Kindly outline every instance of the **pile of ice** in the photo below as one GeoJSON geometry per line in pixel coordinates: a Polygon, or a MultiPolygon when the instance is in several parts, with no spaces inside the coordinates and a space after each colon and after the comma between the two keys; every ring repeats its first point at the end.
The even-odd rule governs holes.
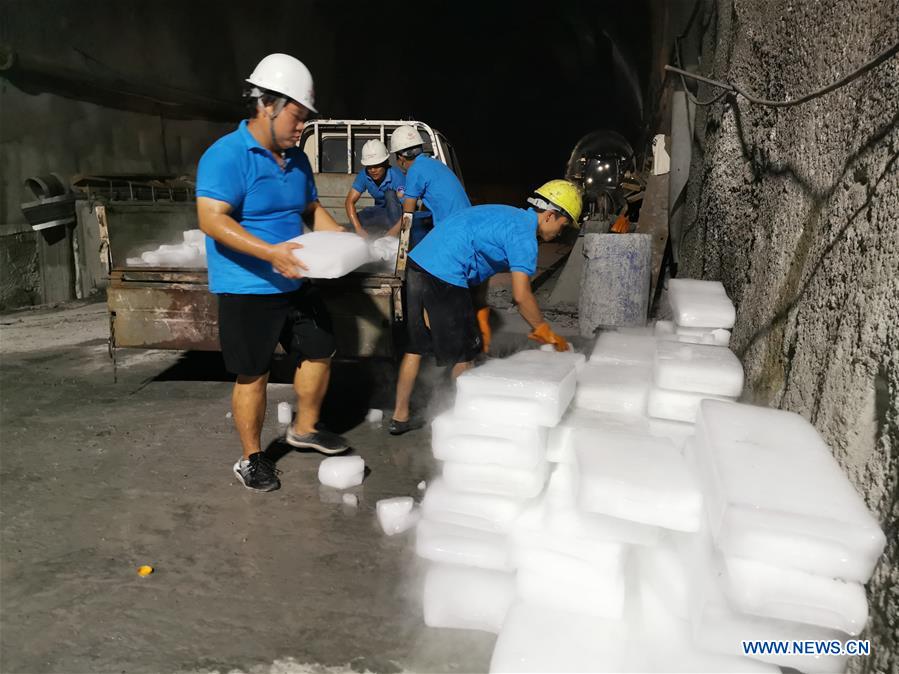
{"type": "Polygon", "coordinates": [[[808,672],[842,672],[848,659],[834,655],[743,654],[742,640],[843,641],[860,633],[868,616],[864,588],[885,546],[885,536],[813,427],[797,414],[731,402],[741,392],[743,375],[738,359],[725,347],[676,341],[649,329],[602,334],[587,363],[580,355],[528,351],[475,368],[458,378],[456,406],[432,422],[432,450],[443,471],[426,489],[416,536],[416,554],[430,562],[424,586],[424,619],[428,626],[485,630],[498,634],[491,664],[491,672],[705,671],[710,672],[775,672],[782,666],[808,672]],[[651,406],[653,390],[664,391],[663,404],[651,406]]]}
{"type": "Polygon", "coordinates": [[[207,264],[204,233],[199,228],[183,231],[183,241],[175,244],[163,244],[151,251],[144,252],[138,257],[126,257],[126,264],[130,267],[172,267],[195,268],[206,268],[207,264]]]}

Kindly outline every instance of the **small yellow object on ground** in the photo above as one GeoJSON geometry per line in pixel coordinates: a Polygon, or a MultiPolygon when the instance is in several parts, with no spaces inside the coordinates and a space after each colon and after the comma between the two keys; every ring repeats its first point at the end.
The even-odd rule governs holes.
{"type": "Polygon", "coordinates": [[[154,569],[152,566],[147,565],[143,565],[138,568],[137,572],[141,577],[145,577],[153,573],[154,569]]]}

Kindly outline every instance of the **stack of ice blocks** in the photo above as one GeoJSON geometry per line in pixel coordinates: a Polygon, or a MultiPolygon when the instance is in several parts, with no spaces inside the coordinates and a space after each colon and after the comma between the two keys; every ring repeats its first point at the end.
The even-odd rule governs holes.
{"type": "Polygon", "coordinates": [[[425,616],[428,625],[487,630],[498,634],[491,672],[673,671],[776,672],[781,665],[807,672],[844,671],[847,658],[829,655],[742,654],[741,640],[844,641],[863,627],[868,613],[863,588],[883,550],[885,537],[813,428],[798,415],[731,402],[742,385],[742,368],[725,347],[679,342],[646,330],[603,333],[585,365],[572,355],[527,352],[477,368],[459,380],[456,408],[433,422],[433,454],[444,463],[443,474],[426,493],[418,540],[419,554],[436,562],[426,575],[425,616]],[[697,423],[657,419],[647,414],[649,393],[660,385],[671,391],[700,390],[697,423]],[[732,400],[706,399],[717,394],[732,400]]]}
{"type": "Polygon", "coordinates": [[[517,561],[511,538],[512,529],[522,512],[544,490],[549,470],[546,455],[547,427],[557,424],[574,394],[577,371],[586,359],[581,354],[534,351],[521,352],[503,360],[493,360],[458,377],[455,408],[437,417],[432,424],[432,447],[435,458],[442,462],[441,476],[430,484],[422,503],[423,518],[417,529],[416,549],[419,556],[438,563],[430,568],[426,576],[424,602],[426,624],[431,626],[476,628],[497,632],[515,595],[517,561]]]}

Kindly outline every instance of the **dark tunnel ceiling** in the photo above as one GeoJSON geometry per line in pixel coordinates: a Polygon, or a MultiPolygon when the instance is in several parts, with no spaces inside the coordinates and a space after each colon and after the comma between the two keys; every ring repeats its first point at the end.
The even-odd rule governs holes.
{"type": "Polygon", "coordinates": [[[271,0],[267,3],[156,0],[153,4],[71,0],[35,0],[12,7],[0,5],[0,40],[27,55],[75,74],[75,79],[37,77],[34,70],[16,85],[32,94],[44,91],[145,113],[140,101],[178,90],[186,116],[219,121],[238,118],[241,83],[261,56],[272,51],[288,52],[307,62],[315,76],[318,106],[323,117],[420,119],[443,131],[456,147],[469,189],[476,200],[515,200],[540,182],[561,175],[571,150],[583,134],[606,126],[623,134],[636,149],[642,147],[646,81],[654,55],[651,14],[659,10],[650,1],[558,0],[554,3],[472,2],[465,0],[396,5],[375,2],[324,0],[271,0]],[[145,96],[118,96],[114,90],[136,88],[145,96]]]}
{"type": "Polygon", "coordinates": [[[345,80],[318,83],[317,88],[335,88],[332,110],[322,111],[329,116],[381,118],[412,117],[428,122],[444,131],[457,148],[469,187],[520,184],[525,190],[548,178],[560,176],[571,150],[582,135],[604,126],[620,131],[636,148],[643,139],[643,96],[652,53],[648,2],[560,2],[535,5],[483,2],[477,5],[461,2],[416,8],[411,16],[383,12],[382,6],[371,2],[351,16],[337,12],[336,3],[323,3],[317,7],[343,23],[346,39],[337,55],[336,72],[348,74],[345,80]],[[372,46],[372,36],[383,35],[382,47],[372,46]]]}

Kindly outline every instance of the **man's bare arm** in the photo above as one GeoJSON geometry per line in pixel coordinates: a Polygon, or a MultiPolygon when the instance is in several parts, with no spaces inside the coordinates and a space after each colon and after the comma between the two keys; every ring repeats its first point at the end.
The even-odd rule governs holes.
{"type": "Polygon", "coordinates": [[[288,278],[300,278],[305,265],[295,258],[290,251],[303,247],[295,243],[286,242],[279,244],[270,244],[251,234],[230,215],[232,207],[226,202],[206,197],[197,197],[198,222],[201,230],[216,241],[236,251],[270,262],[277,272],[288,278]]]}
{"type": "Polygon", "coordinates": [[[331,214],[317,201],[313,201],[308,205],[306,210],[303,215],[303,219],[310,227],[314,231],[335,231],[346,232],[345,228],[338,224],[331,214]]]}

